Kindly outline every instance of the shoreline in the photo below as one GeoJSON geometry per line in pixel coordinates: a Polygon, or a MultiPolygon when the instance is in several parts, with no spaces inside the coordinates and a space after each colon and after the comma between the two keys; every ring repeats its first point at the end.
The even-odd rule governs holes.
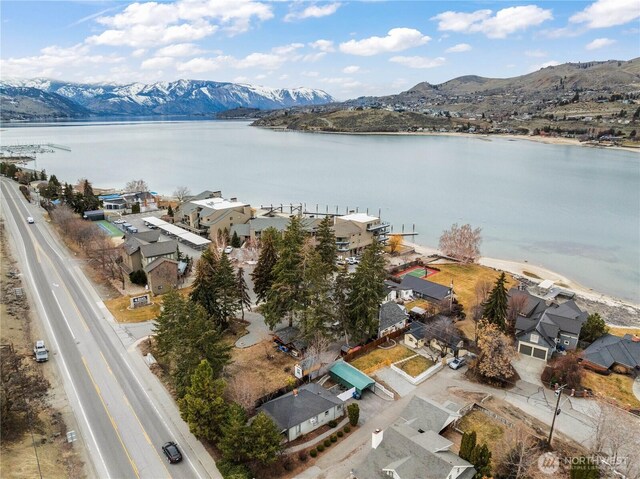
{"type": "MultiPolygon", "coordinates": [[[[529,279],[531,281],[538,283],[546,279],[559,283],[563,283],[563,288],[568,289],[575,292],[576,296],[585,300],[603,304],[607,306],[614,307],[630,308],[640,313],[640,304],[634,302],[629,300],[621,299],[611,295],[600,293],[547,268],[529,263],[501,259],[488,257],[481,257],[478,262],[481,265],[485,266],[529,279]],[[524,273],[525,271],[537,275],[540,279],[530,277],[524,273]]],[[[439,250],[435,248],[405,241],[404,244],[415,249],[416,253],[426,256],[434,254],[439,254],[439,250]]],[[[637,326],[640,327],[640,321],[637,326]]]]}
{"type": "Polygon", "coordinates": [[[575,146],[604,149],[609,149],[619,151],[626,151],[640,154],[640,147],[634,148],[625,146],[603,145],[597,145],[584,143],[574,138],[556,137],[494,133],[486,134],[478,133],[478,134],[459,132],[360,132],[328,131],[290,130],[285,127],[275,126],[258,126],[256,127],[275,131],[322,134],[353,135],[377,135],[400,136],[445,136],[476,139],[487,141],[492,141],[492,138],[499,138],[514,141],[523,140],[546,144],[565,146],[575,146]]]}

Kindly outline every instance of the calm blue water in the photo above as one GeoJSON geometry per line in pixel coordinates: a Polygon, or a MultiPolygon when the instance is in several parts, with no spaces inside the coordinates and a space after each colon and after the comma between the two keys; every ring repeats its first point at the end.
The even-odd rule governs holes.
{"type": "Polygon", "coordinates": [[[408,230],[415,224],[418,243],[437,247],[439,235],[454,222],[467,223],[483,228],[482,255],[539,264],[599,291],[640,303],[640,155],[630,152],[541,144],[523,140],[463,138],[438,136],[355,136],[280,132],[251,128],[245,122],[198,121],[184,122],[91,123],[10,128],[2,130],[2,143],[54,143],[68,146],[73,150],[40,155],[37,164],[66,182],[87,176],[98,187],[122,187],[131,179],[144,178],[152,190],[171,195],[177,186],[188,186],[194,194],[206,189],[221,190],[226,197],[236,196],[255,205],[275,203],[303,202],[313,211],[319,203],[321,211],[359,207],[392,222],[398,232],[403,223],[408,230]]]}

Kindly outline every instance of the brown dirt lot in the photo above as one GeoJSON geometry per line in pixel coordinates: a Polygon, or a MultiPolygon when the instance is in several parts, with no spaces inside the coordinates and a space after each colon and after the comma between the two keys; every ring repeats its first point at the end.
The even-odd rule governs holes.
{"type": "MultiPolygon", "coordinates": [[[[77,441],[72,447],[66,443],[66,434],[67,428],[63,417],[58,411],[58,407],[68,409],[65,393],[55,374],[53,366],[47,363],[41,364],[32,363],[38,372],[42,372],[52,385],[49,394],[50,401],[56,398],[55,408],[52,404],[40,412],[33,430],[42,477],[58,477],[81,478],[86,476],[77,448],[82,447],[77,441]]],[[[2,260],[0,275],[1,300],[0,309],[0,342],[4,344],[12,343],[17,351],[30,357],[33,338],[39,334],[37,326],[32,321],[26,289],[22,298],[16,297],[14,289],[22,286],[20,279],[9,272],[18,270],[16,264],[11,257],[4,231],[4,224],[0,223],[0,244],[2,260]]],[[[2,437],[0,455],[0,476],[21,479],[30,479],[38,476],[37,464],[31,435],[27,431],[17,440],[10,442],[2,437]]]]}

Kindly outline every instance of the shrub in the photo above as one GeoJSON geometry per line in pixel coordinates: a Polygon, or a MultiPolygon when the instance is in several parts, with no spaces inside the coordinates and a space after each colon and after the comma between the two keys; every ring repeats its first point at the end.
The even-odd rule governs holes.
{"type": "Polygon", "coordinates": [[[349,422],[351,426],[355,426],[358,424],[359,418],[359,408],[358,404],[354,403],[348,405],[347,409],[349,420],[349,422]]]}
{"type": "Polygon", "coordinates": [[[253,476],[249,470],[245,465],[240,464],[236,464],[230,461],[223,460],[215,462],[217,466],[224,479],[249,479],[253,476]]]}
{"type": "Polygon", "coordinates": [[[139,270],[133,272],[129,274],[129,278],[132,283],[134,284],[143,285],[147,284],[147,278],[146,274],[143,270],[139,270]]]}
{"type": "Polygon", "coordinates": [[[346,425],[343,430],[345,434],[346,434],[350,433],[351,429],[349,425],[346,425]]]}
{"type": "Polygon", "coordinates": [[[312,458],[313,458],[317,457],[318,453],[319,452],[315,449],[311,449],[309,453],[312,458]]]}
{"type": "Polygon", "coordinates": [[[337,437],[334,433],[334,435],[331,435],[330,440],[333,443],[337,442],[337,437]]]}
{"type": "Polygon", "coordinates": [[[323,452],[325,448],[322,444],[321,444],[317,446],[317,451],[319,452],[323,452]]]}
{"type": "Polygon", "coordinates": [[[328,448],[329,447],[330,447],[332,442],[331,441],[330,439],[325,439],[323,445],[324,443],[324,446],[328,448]]]}
{"type": "Polygon", "coordinates": [[[308,456],[306,451],[303,450],[298,453],[298,458],[300,462],[304,462],[306,461],[308,456]]]}
{"type": "Polygon", "coordinates": [[[344,436],[344,432],[341,430],[340,430],[337,432],[337,436],[341,438],[342,437],[344,436]]]}
{"type": "Polygon", "coordinates": [[[328,422],[328,426],[332,428],[335,428],[337,426],[337,422],[335,420],[331,420],[328,422]]]}

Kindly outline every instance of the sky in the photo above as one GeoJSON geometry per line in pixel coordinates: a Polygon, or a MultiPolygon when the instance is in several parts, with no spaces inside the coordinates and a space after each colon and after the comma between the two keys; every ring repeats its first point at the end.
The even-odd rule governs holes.
{"type": "Polygon", "coordinates": [[[187,79],[226,81],[282,88],[304,87],[321,89],[342,100],[367,95],[385,95],[405,91],[423,80],[435,85],[459,76],[472,74],[489,77],[512,77],[560,63],[615,59],[628,60],[640,56],[640,0],[552,1],[268,1],[246,0],[188,0],[141,2],[91,0],[55,1],[4,0],[0,1],[0,78],[44,78],[84,83],[149,83],[187,79]]]}

